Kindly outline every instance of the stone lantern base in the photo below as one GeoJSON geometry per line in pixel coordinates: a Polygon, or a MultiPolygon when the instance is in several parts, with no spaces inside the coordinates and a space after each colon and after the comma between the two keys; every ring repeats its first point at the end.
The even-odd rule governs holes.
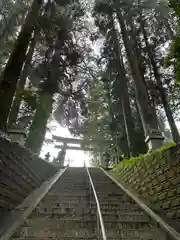
{"type": "Polygon", "coordinates": [[[164,139],[165,139],[160,132],[155,131],[153,132],[148,136],[146,137],[145,142],[147,143],[149,151],[150,150],[151,150],[159,148],[164,144],[164,139]]]}
{"type": "Polygon", "coordinates": [[[15,129],[11,129],[8,131],[8,135],[12,142],[16,142],[19,143],[19,144],[24,146],[26,137],[27,137],[26,131],[22,129],[18,129],[19,128],[15,129]]]}

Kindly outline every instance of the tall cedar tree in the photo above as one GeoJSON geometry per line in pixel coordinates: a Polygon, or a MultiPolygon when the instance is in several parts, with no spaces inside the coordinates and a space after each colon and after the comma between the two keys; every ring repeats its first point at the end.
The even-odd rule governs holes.
{"type": "Polygon", "coordinates": [[[24,63],[26,58],[26,54],[32,35],[40,9],[43,3],[43,0],[34,0],[30,9],[28,13],[27,14],[25,21],[21,29],[17,39],[13,50],[8,60],[4,70],[1,77],[0,86],[0,129],[2,130],[6,130],[6,125],[11,106],[16,89],[16,86],[24,63]]]}

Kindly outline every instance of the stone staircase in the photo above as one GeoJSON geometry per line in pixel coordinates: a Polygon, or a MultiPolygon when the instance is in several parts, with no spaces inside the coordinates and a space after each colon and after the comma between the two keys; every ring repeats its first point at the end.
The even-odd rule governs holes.
{"type": "MultiPolygon", "coordinates": [[[[37,239],[66,240],[70,239],[73,240],[93,240],[97,239],[97,211],[96,204],[92,190],[90,195],[89,187],[90,185],[87,173],[85,168],[68,168],[52,188],[49,192],[37,206],[29,217],[11,238],[13,240],[33,240],[37,239]]],[[[99,169],[94,168],[90,168],[89,171],[93,181],[97,194],[99,200],[103,218],[107,237],[108,240],[167,240],[164,234],[156,226],[152,224],[147,215],[140,209],[138,205],[131,200],[120,188],[99,169]]],[[[102,239],[101,233],[100,238],[102,239]]]]}
{"type": "MultiPolygon", "coordinates": [[[[102,214],[106,231],[107,239],[135,240],[166,240],[165,235],[155,226],[151,223],[149,217],[142,211],[138,205],[134,202],[107,176],[99,169],[95,168],[90,168],[89,171],[93,181],[100,204],[102,214]]],[[[90,207],[91,213],[95,211],[96,204],[93,200],[90,207]]]]}

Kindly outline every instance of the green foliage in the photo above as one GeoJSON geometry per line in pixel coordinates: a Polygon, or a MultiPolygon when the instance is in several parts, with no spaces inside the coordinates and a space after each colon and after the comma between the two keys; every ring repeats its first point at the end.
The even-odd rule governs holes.
{"type": "Polygon", "coordinates": [[[168,55],[164,57],[164,64],[165,68],[168,68],[170,65],[170,59],[171,59],[170,55],[168,55]]]}
{"type": "Polygon", "coordinates": [[[38,92],[30,89],[25,89],[25,90],[21,92],[21,99],[25,101],[24,102],[32,109],[30,110],[34,110],[36,109],[39,102],[39,96],[38,92]]]}
{"type": "Polygon", "coordinates": [[[175,65],[176,79],[179,83],[180,81],[180,35],[179,37],[180,31],[180,3],[178,1],[174,0],[170,0],[169,3],[169,7],[173,9],[175,13],[178,20],[178,23],[176,29],[176,36],[172,42],[171,51],[170,55],[166,57],[165,61],[165,65],[168,66],[169,66],[169,59],[174,58],[175,60],[175,65]]]}
{"type": "Polygon", "coordinates": [[[159,159],[160,158],[156,156],[158,156],[164,153],[164,151],[165,151],[171,148],[176,146],[177,145],[173,142],[170,142],[164,145],[160,148],[156,149],[152,151],[150,151],[146,154],[140,154],[139,156],[135,157],[131,157],[130,159],[126,159],[124,160],[114,167],[113,171],[117,173],[121,170],[126,167],[130,167],[134,165],[138,162],[143,159],[153,159],[151,158],[156,157],[159,159]]]}

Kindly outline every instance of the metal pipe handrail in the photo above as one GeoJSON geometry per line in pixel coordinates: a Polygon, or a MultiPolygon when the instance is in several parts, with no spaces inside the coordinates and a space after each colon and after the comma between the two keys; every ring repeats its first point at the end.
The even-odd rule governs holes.
{"type": "Polygon", "coordinates": [[[162,219],[162,218],[153,211],[135,194],[126,187],[128,186],[123,186],[125,185],[119,182],[110,175],[102,168],[100,166],[100,168],[106,175],[107,176],[123,190],[127,195],[137,203],[142,210],[162,228],[166,233],[167,234],[174,240],[180,240],[180,233],[179,233],[162,219]]]}
{"type": "Polygon", "coordinates": [[[87,168],[85,163],[84,161],[84,166],[86,169],[88,176],[90,184],[92,188],[93,192],[97,207],[97,211],[99,219],[101,229],[102,233],[102,236],[103,240],[107,240],[107,238],[105,230],[104,223],[101,211],[99,202],[96,192],[91,176],[89,172],[88,167],[87,168]]]}
{"type": "Polygon", "coordinates": [[[11,212],[7,214],[3,220],[0,225],[0,240],[9,240],[12,236],[28,217],[39,203],[49,191],[67,169],[68,168],[67,166],[64,170],[60,169],[56,174],[55,172],[54,176],[45,181],[40,187],[36,189],[17,207],[11,212]]]}

